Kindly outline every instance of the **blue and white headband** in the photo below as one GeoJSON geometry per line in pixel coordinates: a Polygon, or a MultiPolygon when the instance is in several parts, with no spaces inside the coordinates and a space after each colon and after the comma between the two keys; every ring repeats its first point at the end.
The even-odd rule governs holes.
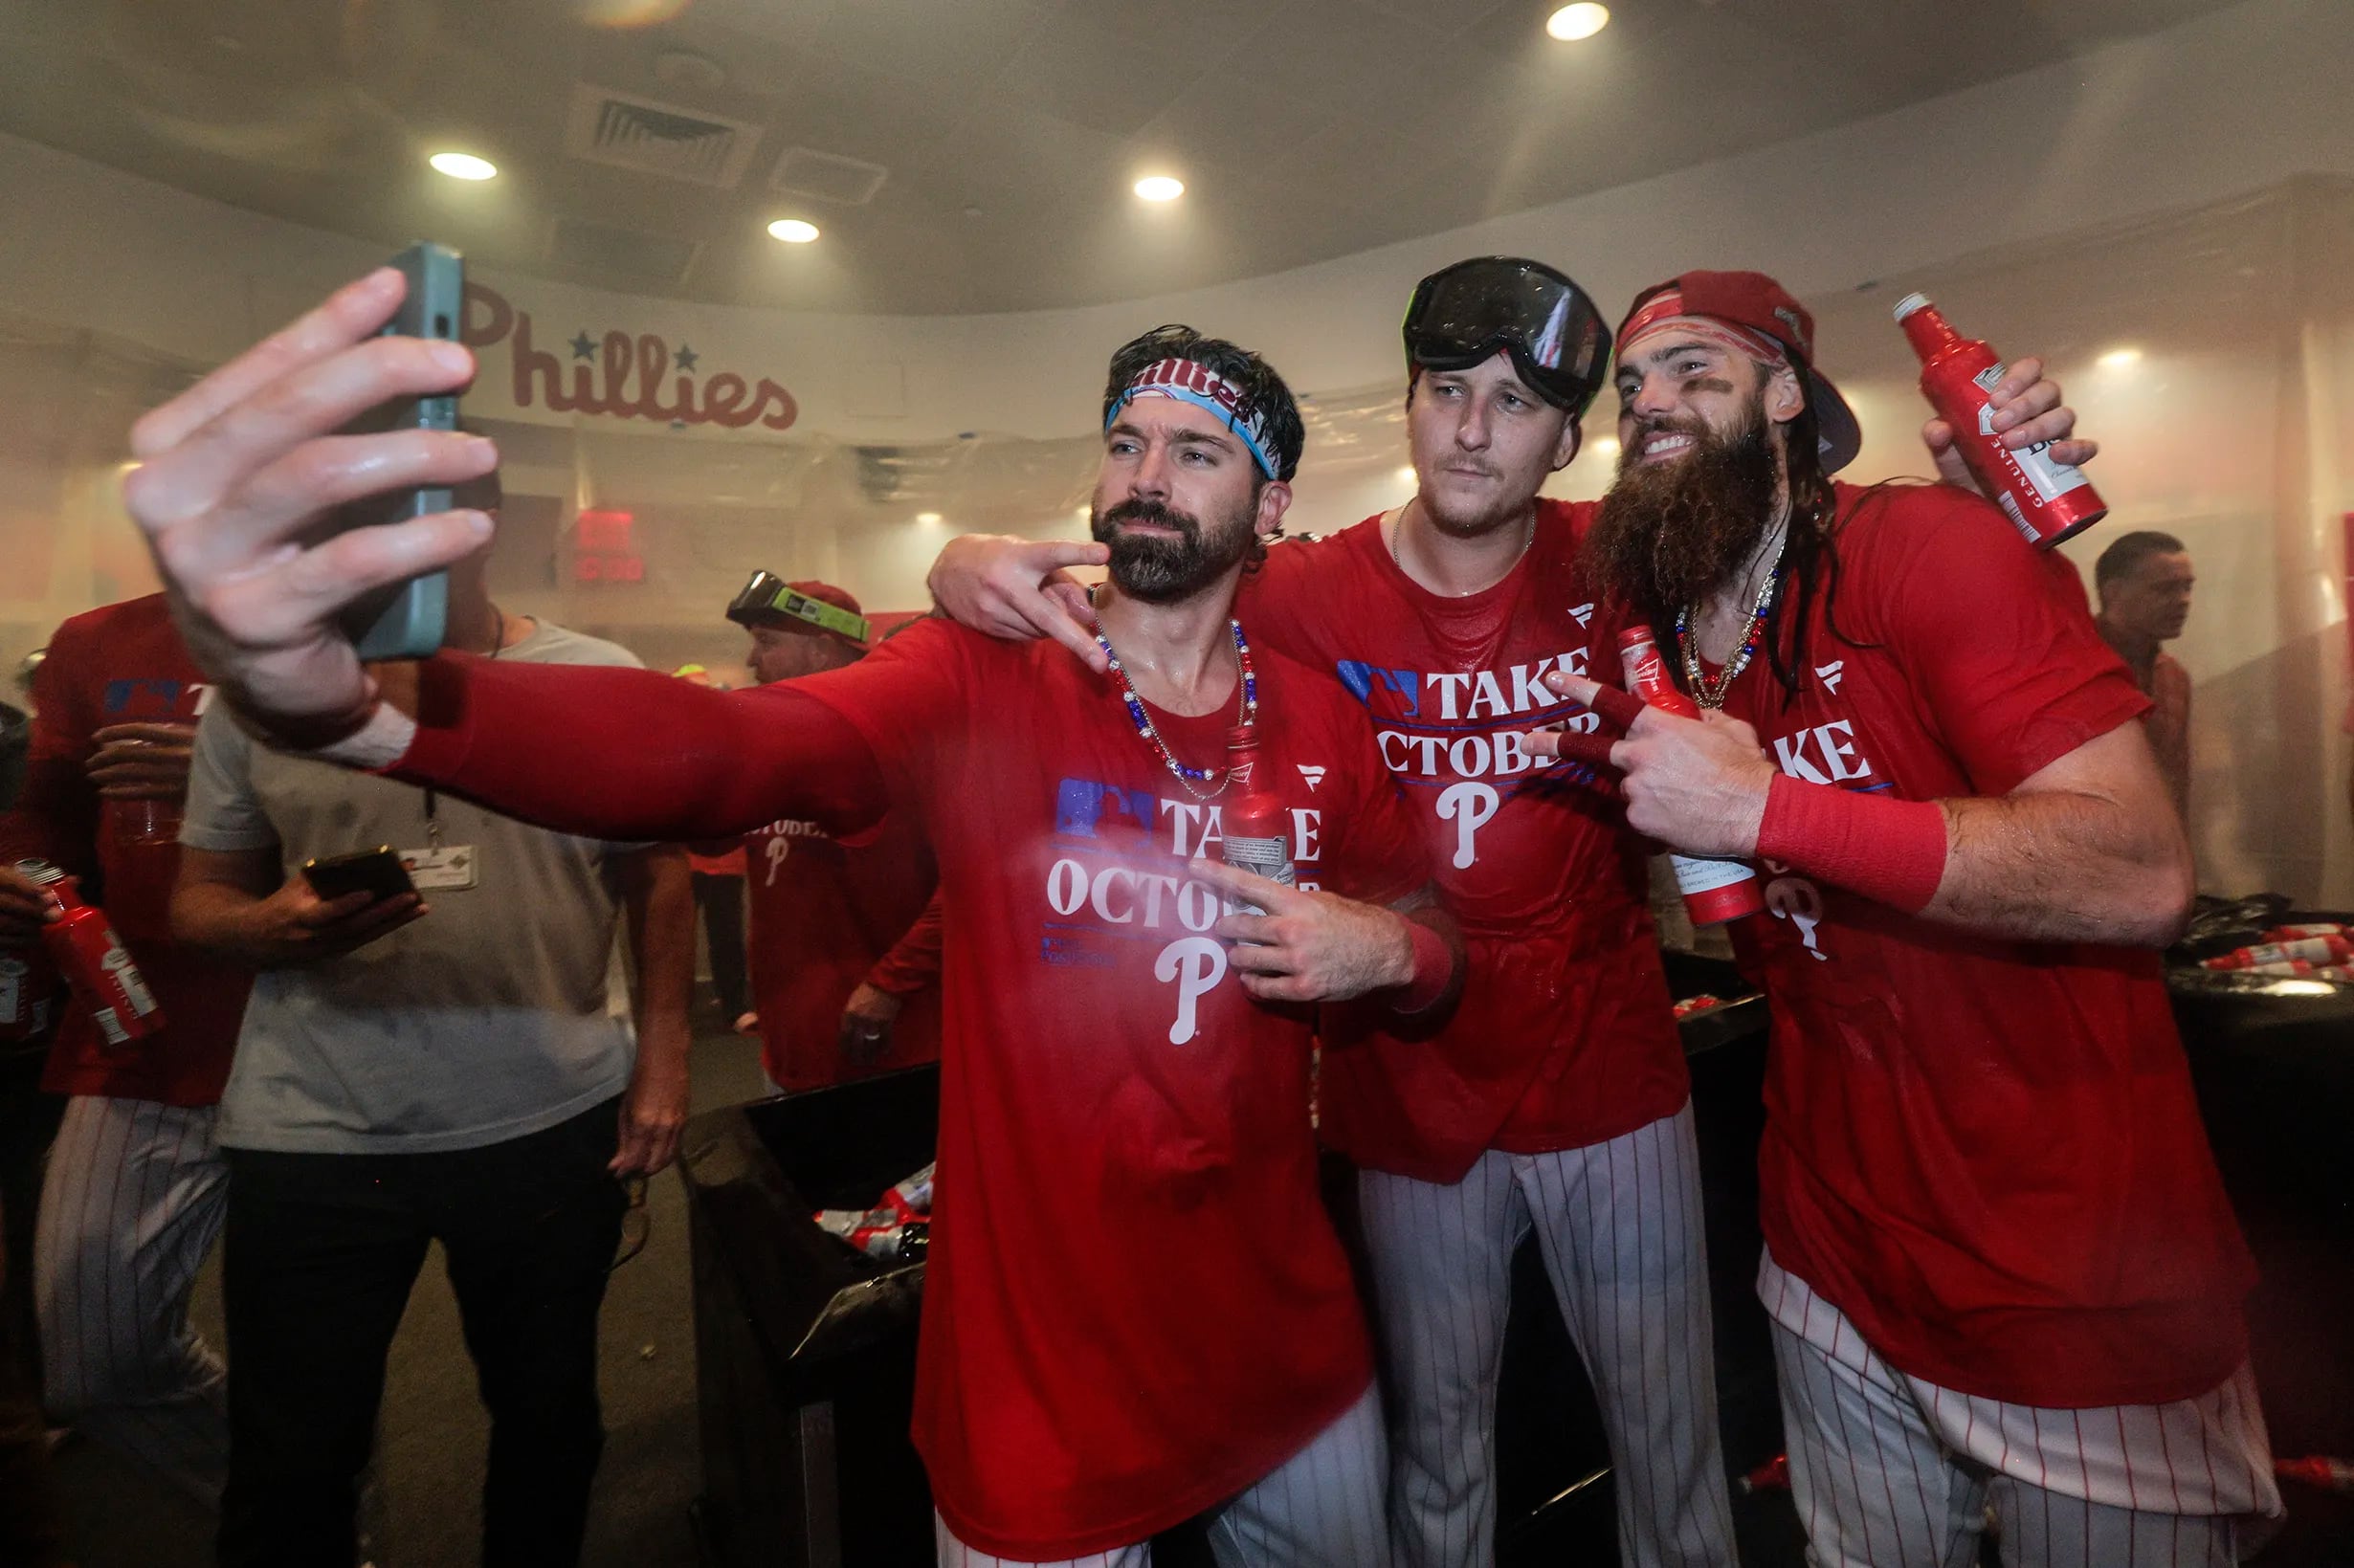
{"type": "Polygon", "coordinates": [[[1231,431],[1239,437],[1268,478],[1279,477],[1279,470],[1271,453],[1264,411],[1244,411],[1251,401],[1241,387],[1197,362],[1173,357],[1147,365],[1115,399],[1103,424],[1107,431],[1129,403],[1143,396],[1161,396],[1189,403],[1222,418],[1231,431]]]}

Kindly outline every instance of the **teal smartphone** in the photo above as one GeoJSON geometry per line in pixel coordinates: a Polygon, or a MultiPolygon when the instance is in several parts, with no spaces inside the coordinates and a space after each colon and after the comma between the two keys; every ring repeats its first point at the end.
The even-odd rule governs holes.
{"type": "MultiPolygon", "coordinates": [[[[433,572],[368,594],[346,608],[342,621],[364,660],[425,658],[441,648],[446,633],[449,585],[446,572],[433,572]]],[[[431,242],[414,245],[390,260],[408,281],[404,302],[382,335],[457,341],[463,331],[463,258],[457,251],[431,242]]],[[[337,530],[394,523],[447,511],[453,503],[448,487],[419,487],[376,497],[342,509],[335,524],[337,530]]],[[[458,397],[453,394],[397,400],[374,409],[348,427],[349,433],[371,433],[402,429],[451,431],[458,429],[458,397]]]]}

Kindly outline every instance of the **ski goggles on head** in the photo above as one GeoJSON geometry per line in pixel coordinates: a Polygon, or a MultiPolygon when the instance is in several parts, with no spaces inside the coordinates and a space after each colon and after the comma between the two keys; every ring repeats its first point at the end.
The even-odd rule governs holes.
{"type": "Polygon", "coordinates": [[[756,570],[726,609],[726,618],[747,628],[766,626],[798,629],[803,627],[833,634],[862,646],[869,642],[870,625],[865,617],[801,592],[766,570],[756,570]]]}
{"type": "Polygon", "coordinates": [[[1480,257],[1457,263],[1423,278],[1414,291],[1402,326],[1410,367],[1436,370],[1466,370],[1499,352],[1509,352],[1519,375],[1544,398],[1576,418],[1586,411],[1607,377],[1609,338],[1605,324],[1588,295],[1566,276],[1538,262],[1514,257],[1480,257]]]}

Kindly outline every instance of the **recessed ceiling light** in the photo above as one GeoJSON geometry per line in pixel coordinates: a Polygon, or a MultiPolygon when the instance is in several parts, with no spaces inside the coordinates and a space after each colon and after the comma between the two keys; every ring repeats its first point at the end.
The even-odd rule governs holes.
{"type": "Polygon", "coordinates": [[[429,166],[436,171],[453,178],[473,182],[488,181],[496,177],[498,170],[495,165],[481,157],[462,152],[450,151],[433,154],[429,160],[429,166]]]}
{"type": "Polygon", "coordinates": [[[1175,200],[1183,194],[1186,188],[1181,180],[1168,176],[1150,176],[1138,180],[1133,188],[1137,197],[1149,202],[1163,203],[1175,200]]]}
{"type": "Polygon", "coordinates": [[[1614,457],[1620,453],[1620,443],[1616,438],[1605,436],[1592,443],[1592,449],[1596,454],[1605,457],[1614,457]]]}
{"type": "Polygon", "coordinates": [[[804,220],[788,218],[774,221],[767,226],[767,232],[778,240],[793,244],[806,244],[818,239],[820,232],[816,226],[804,220]]]}
{"type": "Polygon", "coordinates": [[[1607,6],[1587,0],[1567,5],[1554,11],[1547,21],[1546,30],[1551,37],[1564,41],[1575,41],[1593,37],[1609,24],[1610,13],[1607,6]]]}
{"type": "Polygon", "coordinates": [[[1418,480],[1416,470],[1411,465],[1399,468],[1393,476],[1398,483],[1410,485],[1417,484],[1418,480]]]}
{"type": "Polygon", "coordinates": [[[914,519],[916,523],[925,526],[936,526],[944,522],[943,515],[937,512],[928,511],[918,514],[914,519]]]}
{"type": "Polygon", "coordinates": [[[2099,363],[2101,366],[2109,368],[2123,368],[2133,365],[2143,358],[2140,348],[2125,346],[2099,355],[2099,363]]]}

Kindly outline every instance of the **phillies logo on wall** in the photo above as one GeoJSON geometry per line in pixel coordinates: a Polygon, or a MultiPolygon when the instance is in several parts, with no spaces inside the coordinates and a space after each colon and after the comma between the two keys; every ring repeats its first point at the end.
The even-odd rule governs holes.
{"type": "Polygon", "coordinates": [[[465,291],[464,343],[478,352],[505,342],[509,351],[512,399],[517,408],[649,421],[680,428],[709,424],[735,431],[753,427],[781,431],[793,426],[799,409],[788,390],[765,376],[752,383],[731,369],[712,373],[699,383],[700,355],[684,342],[674,350],[660,335],[608,330],[596,338],[582,328],[553,348],[539,346],[532,316],[486,286],[469,281],[465,291]]]}

